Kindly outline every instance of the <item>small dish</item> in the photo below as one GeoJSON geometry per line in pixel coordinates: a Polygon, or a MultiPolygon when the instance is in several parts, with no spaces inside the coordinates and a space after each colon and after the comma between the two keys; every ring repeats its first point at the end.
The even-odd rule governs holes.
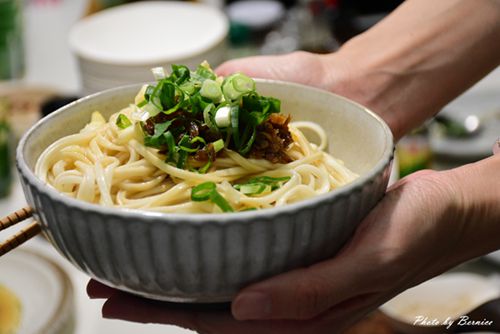
{"type": "Polygon", "coordinates": [[[384,315],[388,317],[391,324],[398,332],[408,334],[435,333],[441,333],[453,325],[460,326],[459,322],[462,317],[482,304],[500,297],[500,286],[497,282],[480,275],[468,273],[452,273],[442,275],[427,281],[413,288],[407,290],[380,307],[384,315]]]}
{"type": "Polygon", "coordinates": [[[74,311],[73,288],[70,280],[66,273],[53,261],[34,252],[24,249],[18,249],[0,258],[0,284],[17,296],[21,306],[21,321],[17,333],[28,334],[50,333],[57,334],[70,333],[74,327],[74,311]]]}

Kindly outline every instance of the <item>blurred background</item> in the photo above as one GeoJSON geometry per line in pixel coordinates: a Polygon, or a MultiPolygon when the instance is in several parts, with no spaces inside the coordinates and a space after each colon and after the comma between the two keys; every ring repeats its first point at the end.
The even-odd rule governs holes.
{"type": "MultiPolygon", "coordinates": [[[[18,139],[35,121],[76,98],[105,89],[129,83],[151,80],[150,68],[174,63],[195,66],[205,59],[214,67],[228,59],[261,54],[281,54],[299,50],[321,53],[333,52],[349,39],[373,26],[402,2],[394,0],[365,1],[361,0],[202,0],[185,2],[169,1],[82,0],[0,0],[0,217],[26,205],[14,169],[13,152],[18,139]]],[[[29,305],[17,320],[18,333],[186,333],[190,331],[165,326],[141,325],[100,319],[100,301],[89,301],[85,293],[86,276],[78,272],[55,253],[43,239],[37,238],[27,246],[0,259],[0,295],[4,286],[18,295],[17,303],[29,305]],[[38,327],[27,325],[40,309],[46,310],[38,327]],[[33,291],[24,287],[38,285],[33,291]]],[[[500,133],[500,73],[499,68],[443,109],[437,117],[405,137],[398,143],[393,181],[422,168],[446,169],[481,159],[491,154],[492,144],[500,133]]],[[[500,255],[492,254],[455,269],[491,277],[500,271],[500,255]]],[[[351,333],[395,333],[388,323],[375,314],[353,329],[351,333]]],[[[5,325],[0,315],[0,334],[5,325]]]]}

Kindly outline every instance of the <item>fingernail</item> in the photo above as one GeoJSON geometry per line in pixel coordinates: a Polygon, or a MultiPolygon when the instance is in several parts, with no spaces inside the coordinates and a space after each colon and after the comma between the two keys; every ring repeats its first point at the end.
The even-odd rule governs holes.
{"type": "Polygon", "coordinates": [[[266,294],[258,292],[249,292],[237,297],[233,303],[232,310],[234,317],[239,320],[251,320],[260,319],[268,317],[271,313],[271,300],[266,294]]]}

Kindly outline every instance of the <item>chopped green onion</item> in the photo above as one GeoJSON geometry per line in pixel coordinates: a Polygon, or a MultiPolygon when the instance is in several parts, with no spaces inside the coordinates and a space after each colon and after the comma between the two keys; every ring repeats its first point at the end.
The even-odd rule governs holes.
{"type": "Polygon", "coordinates": [[[228,127],[231,123],[230,121],[231,113],[231,107],[229,106],[223,106],[216,111],[215,118],[215,123],[217,127],[222,128],[228,127]]]}
{"type": "Polygon", "coordinates": [[[152,68],[151,70],[155,79],[159,81],[159,80],[164,79],[166,75],[163,67],[154,67],[156,68],[152,68]]]}
{"type": "Polygon", "coordinates": [[[203,112],[204,120],[205,123],[210,129],[218,131],[217,125],[215,124],[215,120],[213,120],[212,111],[216,109],[215,108],[214,104],[210,104],[205,107],[203,112]]]}
{"type": "Polygon", "coordinates": [[[222,92],[220,87],[218,83],[217,84],[214,80],[208,79],[206,79],[203,83],[201,87],[200,92],[201,96],[202,96],[211,100],[215,102],[219,102],[222,97],[222,92]]]}
{"type": "Polygon", "coordinates": [[[255,90],[255,81],[249,77],[241,73],[237,73],[232,76],[232,84],[235,90],[240,93],[245,93],[250,92],[255,90]]]}
{"type": "Polygon", "coordinates": [[[224,143],[223,139],[218,139],[217,141],[213,142],[214,151],[217,153],[218,152],[224,148],[224,143]]]}
{"type": "Polygon", "coordinates": [[[186,152],[191,153],[197,152],[200,149],[196,148],[191,148],[184,146],[180,145],[182,146],[179,146],[179,149],[186,152]]]}
{"type": "MultiPolygon", "coordinates": [[[[252,132],[250,137],[248,141],[246,143],[239,151],[240,154],[245,155],[251,150],[249,149],[251,149],[256,137],[256,128],[254,125],[251,129],[252,132]]],[[[247,129],[250,128],[249,126],[247,129]]]]}
{"type": "MultiPolygon", "coordinates": [[[[216,76],[206,61],[197,67],[196,71],[190,71],[188,67],[181,65],[172,65],[170,74],[161,67],[152,69],[158,83],[142,87],[140,95],[142,99],[137,98],[135,102],[144,114],[143,122],[139,122],[145,145],[159,149],[167,154],[166,161],[182,168],[187,165],[188,158],[201,149],[208,151],[210,155],[208,162],[200,168],[192,169],[198,172],[206,172],[213,164],[216,157],[213,152],[217,153],[225,147],[232,149],[246,156],[251,151],[257,136],[258,126],[267,119],[271,113],[280,111],[280,102],[276,99],[259,95],[255,90],[256,85],[253,79],[241,73],[236,73],[225,78],[216,76]],[[194,136],[189,132],[190,124],[194,120],[201,130],[198,136],[194,136]],[[166,121],[162,114],[175,114],[175,119],[166,121]],[[154,132],[151,136],[151,125],[154,125],[154,132]],[[172,126],[173,120],[177,126],[172,126]],[[151,118],[158,115],[162,117],[151,118]]],[[[270,185],[271,189],[281,186],[277,181],[270,185]]],[[[261,189],[260,185],[252,188],[261,189]]]]}
{"type": "Polygon", "coordinates": [[[224,212],[233,212],[233,209],[223,196],[218,193],[216,189],[216,184],[210,181],[209,182],[205,182],[198,185],[192,188],[191,195],[191,199],[194,201],[203,201],[210,200],[220,208],[224,212]]]}
{"type": "Polygon", "coordinates": [[[221,195],[215,190],[211,193],[210,200],[214,203],[224,212],[234,212],[234,210],[231,206],[222,195],[221,195]]]}
{"type": "Polygon", "coordinates": [[[289,180],[290,180],[291,177],[290,176],[280,177],[260,176],[256,177],[254,177],[249,179],[248,182],[250,183],[254,183],[258,182],[267,184],[271,184],[277,182],[285,182],[289,180]]]}
{"type": "Polygon", "coordinates": [[[178,151],[178,159],[176,167],[180,169],[182,169],[185,167],[187,160],[188,156],[188,152],[185,152],[187,151],[181,149],[181,150],[178,151]]]}
{"type": "Polygon", "coordinates": [[[188,135],[184,135],[179,142],[179,149],[189,153],[193,153],[199,150],[197,149],[199,148],[193,148],[186,146],[186,145],[190,143],[189,137],[188,135]]]}
{"type": "Polygon", "coordinates": [[[132,125],[132,123],[127,116],[123,114],[119,114],[117,120],[116,119],[116,124],[120,129],[124,129],[132,125]]]}
{"type": "Polygon", "coordinates": [[[204,174],[205,174],[212,165],[212,161],[209,160],[205,165],[200,168],[199,168],[198,172],[204,174]]]}
{"type": "Polygon", "coordinates": [[[233,187],[241,192],[241,193],[246,194],[254,195],[263,193],[266,189],[270,189],[270,186],[262,183],[252,183],[248,184],[236,185],[233,187]]]}
{"type": "Polygon", "coordinates": [[[205,79],[210,79],[214,80],[216,79],[216,75],[213,72],[208,64],[209,63],[204,62],[198,66],[196,71],[195,73],[199,76],[205,79]]]}
{"type": "Polygon", "coordinates": [[[166,145],[167,143],[168,153],[168,161],[174,161],[174,156],[176,152],[176,147],[175,140],[171,132],[170,131],[166,131],[163,135],[165,139],[166,145]]]}
{"type": "Polygon", "coordinates": [[[177,84],[181,84],[190,79],[190,71],[188,67],[183,65],[177,65],[173,64],[171,67],[172,69],[172,73],[169,79],[177,84]]]}
{"type": "Polygon", "coordinates": [[[234,188],[244,194],[249,195],[257,195],[262,193],[265,191],[273,191],[281,187],[283,183],[291,179],[288,176],[284,177],[259,176],[259,177],[250,178],[247,182],[233,185],[234,188]]]}
{"type": "Polygon", "coordinates": [[[231,126],[231,130],[234,143],[237,149],[239,149],[241,144],[241,140],[239,132],[239,107],[236,105],[232,106],[231,107],[230,118],[231,126]]]}
{"type": "Polygon", "coordinates": [[[193,144],[197,142],[201,142],[204,145],[206,145],[206,143],[205,139],[199,136],[196,136],[191,139],[190,144],[193,144]]]}
{"type": "Polygon", "coordinates": [[[141,108],[146,112],[148,113],[150,117],[153,117],[160,113],[161,111],[156,105],[150,102],[149,102],[141,108]]]}
{"type": "Polygon", "coordinates": [[[169,127],[172,124],[173,120],[170,120],[163,123],[159,123],[155,124],[154,129],[154,133],[153,137],[158,137],[162,135],[169,127]]]}
{"type": "Polygon", "coordinates": [[[255,84],[254,80],[245,75],[241,73],[237,73],[230,76],[225,79],[222,86],[222,90],[223,94],[227,100],[233,101],[238,99],[243,95],[250,92],[255,91],[255,84]]]}
{"type": "Polygon", "coordinates": [[[156,88],[156,86],[148,85],[144,93],[144,98],[146,101],[150,101],[151,97],[153,94],[156,88]]]}
{"type": "Polygon", "coordinates": [[[258,209],[254,207],[250,207],[242,210],[240,210],[241,212],[246,211],[255,211],[258,209]]]}
{"type": "Polygon", "coordinates": [[[188,81],[189,82],[185,82],[181,85],[179,87],[183,92],[189,95],[193,95],[196,91],[198,87],[197,86],[195,83],[188,81]]]}
{"type": "Polygon", "coordinates": [[[241,93],[237,91],[236,90],[233,85],[230,79],[228,78],[223,82],[222,89],[223,94],[227,101],[233,101],[237,99],[241,96],[241,93]]]}
{"type": "Polygon", "coordinates": [[[191,195],[191,200],[194,201],[205,201],[209,199],[213,191],[216,191],[216,184],[213,182],[204,182],[192,188],[191,195]]]}

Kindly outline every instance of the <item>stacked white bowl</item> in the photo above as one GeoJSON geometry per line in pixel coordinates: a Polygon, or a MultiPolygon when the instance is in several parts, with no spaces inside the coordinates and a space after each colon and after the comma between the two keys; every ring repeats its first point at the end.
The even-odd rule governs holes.
{"type": "Polygon", "coordinates": [[[152,67],[163,66],[169,69],[171,64],[181,64],[193,68],[206,59],[213,67],[225,60],[226,39],[229,25],[226,16],[217,8],[198,3],[170,1],[148,1],[128,4],[108,9],[82,19],[71,29],[69,37],[70,46],[77,58],[81,77],[83,93],[87,94],[131,83],[152,81],[153,77],[150,70],[152,67]]]}

